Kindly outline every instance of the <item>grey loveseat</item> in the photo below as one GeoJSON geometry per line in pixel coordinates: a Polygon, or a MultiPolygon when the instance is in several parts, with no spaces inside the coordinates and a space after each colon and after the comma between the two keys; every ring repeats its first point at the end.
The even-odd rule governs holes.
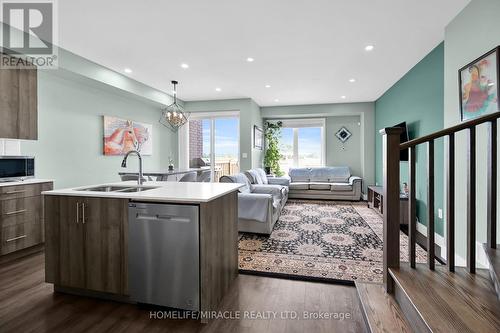
{"type": "Polygon", "coordinates": [[[361,197],[362,180],[360,177],[352,176],[349,167],[342,166],[336,167],[295,168],[289,170],[290,183],[289,188],[289,198],[319,199],[346,200],[353,201],[359,201],[361,197]]]}
{"type": "Polygon", "coordinates": [[[220,182],[240,183],[245,185],[239,189],[238,200],[238,230],[241,232],[246,232],[266,234],[271,234],[275,223],[279,218],[282,209],[286,202],[288,193],[288,187],[279,185],[265,184],[251,184],[248,177],[242,173],[230,176],[221,176],[220,182]]]}

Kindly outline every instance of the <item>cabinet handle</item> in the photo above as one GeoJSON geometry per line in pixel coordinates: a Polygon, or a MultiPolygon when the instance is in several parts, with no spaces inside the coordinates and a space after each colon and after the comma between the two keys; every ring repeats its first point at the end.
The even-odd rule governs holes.
{"type": "Polygon", "coordinates": [[[82,203],[82,224],[85,224],[85,205],[86,204],[82,203]]]}
{"type": "Polygon", "coordinates": [[[25,190],[16,190],[14,191],[8,191],[4,194],[13,194],[24,193],[27,191],[25,190]]]}
{"type": "Polygon", "coordinates": [[[78,201],[76,204],[76,222],[78,225],[79,221],[79,207],[80,203],[78,201]]]}
{"type": "Polygon", "coordinates": [[[16,237],[9,239],[8,238],[5,242],[7,243],[18,240],[22,239],[27,237],[27,235],[24,235],[16,237]]]}
{"type": "Polygon", "coordinates": [[[21,209],[23,210],[19,210],[5,213],[5,215],[11,215],[24,213],[28,210],[25,209],[21,209]]]}

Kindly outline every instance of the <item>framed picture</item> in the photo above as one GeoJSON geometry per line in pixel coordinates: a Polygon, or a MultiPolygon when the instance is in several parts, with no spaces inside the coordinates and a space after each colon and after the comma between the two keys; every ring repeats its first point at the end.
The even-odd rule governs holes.
{"type": "Polygon", "coordinates": [[[254,148],[257,149],[262,150],[263,148],[263,140],[264,142],[263,133],[263,129],[255,125],[254,126],[254,148]]]}
{"type": "Polygon", "coordinates": [[[500,73],[500,46],[485,54],[459,70],[460,105],[461,119],[463,121],[479,117],[483,115],[499,111],[500,107],[499,97],[500,93],[499,81],[500,73]]]}
{"type": "Polygon", "coordinates": [[[137,150],[143,155],[152,155],[152,125],[114,117],[104,116],[104,147],[103,149],[104,155],[124,155],[131,150],[137,150]]]}

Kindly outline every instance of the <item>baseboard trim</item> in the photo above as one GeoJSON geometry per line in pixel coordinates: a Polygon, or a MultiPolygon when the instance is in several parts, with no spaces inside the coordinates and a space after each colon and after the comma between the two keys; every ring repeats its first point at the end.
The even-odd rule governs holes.
{"type": "Polygon", "coordinates": [[[253,275],[274,278],[286,279],[290,280],[294,280],[324,283],[345,285],[352,286],[356,285],[354,281],[327,278],[315,277],[300,275],[295,275],[282,273],[266,272],[239,269],[239,274],[248,275],[253,275]]]}
{"type": "Polygon", "coordinates": [[[0,256],[0,265],[2,265],[30,255],[45,251],[44,250],[44,245],[43,243],[41,244],[35,245],[31,247],[7,254],[0,256]]]}
{"type": "Polygon", "coordinates": [[[135,304],[135,302],[130,299],[130,296],[113,294],[109,293],[93,291],[85,289],[74,288],[70,287],[59,286],[54,284],[54,292],[61,293],[69,294],[79,296],[94,298],[113,301],[117,302],[135,304]]]}
{"type": "MultiPolygon", "coordinates": [[[[426,234],[424,234],[420,231],[417,229],[416,243],[426,251],[427,251],[427,239],[426,234]]],[[[443,250],[441,246],[436,242],[435,243],[435,257],[438,262],[442,264],[446,264],[446,259],[442,257],[443,250]]],[[[407,236],[408,234],[408,226],[406,225],[401,225],[401,229],[407,236]]]]}
{"type": "MultiPolygon", "coordinates": [[[[479,268],[489,268],[489,264],[482,243],[476,240],[476,263],[479,268]]],[[[447,252],[446,239],[442,236],[435,232],[435,244],[439,247],[440,259],[445,263],[447,259],[447,252]]],[[[455,254],[455,266],[466,267],[467,265],[466,259],[456,253],[455,254]]],[[[427,234],[427,227],[419,222],[417,222],[417,230],[425,239],[427,234]]]]}

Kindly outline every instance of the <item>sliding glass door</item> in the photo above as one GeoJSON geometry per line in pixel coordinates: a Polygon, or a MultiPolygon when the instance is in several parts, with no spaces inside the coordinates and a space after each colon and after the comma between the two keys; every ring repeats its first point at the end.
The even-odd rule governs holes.
{"type": "Polygon", "coordinates": [[[211,170],[211,178],[213,182],[218,182],[221,176],[226,175],[232,175],[239,172],[239,116],[232,114],[221,114],[210,115],[205,114],[197,115],[192,115],[189,124],[189,167],[194,168],[204,167],[211,170]]]}

